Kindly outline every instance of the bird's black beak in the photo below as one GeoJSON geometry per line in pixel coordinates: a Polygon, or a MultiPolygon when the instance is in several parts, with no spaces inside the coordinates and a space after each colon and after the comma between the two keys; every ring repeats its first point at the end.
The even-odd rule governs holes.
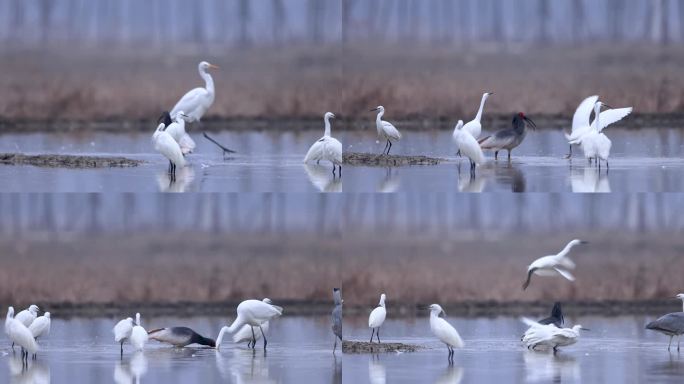
{"type": "Polygon", "coordinates": [[[370,111],[376,111],[379,109],[377,108],[372,108],[374,109],[370,109],[370,111]]]}
{"type": "Polygon", "coordinates": [[[494,95],[494,92],[489,92],[487,93],[489,96],[494,95]]]}
{"type": "Polygon", "coordinates": [[[536,127],[536,123],[534,123],[534,121],[527,117],[524,117],[524,119],[528,124],[531,128],[536,130],[537,126],[536,127]]]}
{"type": "Polygon", "coordinates": [[[580,243],[581,244],[587,244],[590,242],[588,241],[581,240],[580,243]]]}
{"type": "Polygon", "coordinates": [[[580,328],[581,330],[586,331],[591,331],[591,329],[585,328],[580,328]]]}

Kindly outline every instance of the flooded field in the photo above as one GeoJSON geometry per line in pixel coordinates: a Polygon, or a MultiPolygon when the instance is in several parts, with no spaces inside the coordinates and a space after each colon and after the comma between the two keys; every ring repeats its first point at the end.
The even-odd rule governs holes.
{"type": "MultiPolygon", "coordinates": [[[[329,164],[304,166],[302,159],[309,147],[321,134],[320,129],[308,129],[296,132],[256,131],[220,131],[212,135],[222,143],[238,152],[225,158],[219,149],[196,132],[192,134],[198,145],[196,152],[188,157],[190,165],[179,171],[175,182],[167,176],[167,161],[153,150],[148,133],[8,134],[0,136],[0,152],[19,152],[29,154],[71,154],[105,156],[123,156],[146,162],[136,167],[89,169],[45,168],[26,165],[0,165],[0,178],[12,181],[1,184],[0,191],[9,192],[70,191],[133,192],[169,191],[182,192],[212,191],[229,192],[307,192],[314,191],[337,192],[451,191],[474,192],[504,191],[525,192],[673,192],[684,190],[684,179],[680,177],[684,169],[684,133],[676,128],[625,129],[611,128],[608,133],[613,142],[609,172],[587,165],[578,147],[571,162],[563,158],[569,150],[560,130],[542,130],[529,133],[522,145],[514,151],[511,163],[505,160],[505,152],[497,162],[490,153],[487,164],[481,167],[474,178],[469,175],[467,160],[455,156],[450,130],[420,130],[415,128],[404,130],[404,139],[392,147],[392,154],[434,156],[448,159],[441,164],[428,166],[379,167],[357,165],[344,167],[342,179],[333,177],[329,164]]],[[[332,131],[343,143],[345,151],[380,153],[384,143],[376,143],[375,131],[332,131]]]]}
{"type": "MultiPolygon", "coordinates": [[[[557,382],[571,383],[596,382],[680,382],[684,369],[684,356],[676,351],[667,352],[667,337],[644,329],[645,323],[657,317],[631,316],[610,317],[590,316],[575,318],[566,316],[566,325],[579,324],[592,330],[582,333],[577,344],[561,349],[555,357],[552,353],[527,351],[518,340],[526,328],[517,318],[506,317],[488,318],[463,318],[453,317],[447,318],[458,330],[466,344],[464,349],[456,350],[453,367],[447,364],[447,348],[431,335],[428,317],[393,320],[388,319],[382,327],[381,341],[417,344],[427,348],[410,353],[366,354],[345,354],[343,382],[376,384],[398,382],[447,383],[489,383],[512,382],[540,383],[557,382]]],[[[345,339],[369,341],[370,333],[367,327],[367,317],[345,317],[345,339]]]]}
{"type": "MultiPolygon", "coordinates": [[[[0,382],[21,383],[28,382],[53,383],[80,382],[119,383],[214,382],[235,383],[299,383],[303,382],[322,383],[341,383],[341,352],[335,358],[331,352],[333,340],[328,317],[283,317],[272,322],[268,336],[268,349],[265,355],[260,342],[256,350],[247,349],[246,345],[236,345],[230,340],[224,340],[221,349],[187,347],[180,349],[150,341],[144,352],[133,352],[130,345],[125,344],[123,359],[119,353],[119,347],[114,343],[111,329],[117,320],[106,318],[79,318],[61,320],[53,313],[52,332],[35,361],[29,361],[28,367],[22,368],[18,347],[14,354],[4,333],[0,337],[0,382]]],[[[213,339],[227,319],[214,317],[174,318],[169,317],[143,318],[143,325],[149,330],[163,326],[186,325],[213,339]]]]}

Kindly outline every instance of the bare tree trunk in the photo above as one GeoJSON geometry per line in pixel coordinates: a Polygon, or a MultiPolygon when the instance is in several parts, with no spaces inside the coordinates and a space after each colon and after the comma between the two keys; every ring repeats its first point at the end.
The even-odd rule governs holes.
{"type": "Polygon", "coordinates": [[[572,41],[576,44],[584,39],[583,32],[585,27],[584,19],[585,21],[585,13],[583,0],[573,0],[572,9],[572,41]]]}
{"type": "Polygon", "coordinates": [[[538,19],[540,23],[538,41],[543,44],[548,43],[550,39],[549,32],[549,25],[550,11],[549,0],[539,0],[538,7],[538,19]]]}
{"type": "Polygon", "coordinates": [[[318,43],[323,41],[323,19],[325,8],[325,2],[318,0],[309,0],[308,5],[308,17],[309,37],[312,42],[318,43]]]}
{"type": "Polygon", "coordinates": [[[242,48],[248,48],[251,44],[251,39],[249,35],[248,26],[251,19],[251,11],[249,3],[249,0],[239,0],[238,6],[239,22],[239,46],[242,48]]]}
{"type": "Polygon", "coordinates": [[[342,0],[342,13],[341,17],[342,17],[341,23],[342,31],[342,42],[345,43],[348,41],[349,37],[351,16],[354,6],[357,2],[354,0],[342,0]]]}
{"type": "Polygon", "coordinates": [[[442,39],[444,43],[449,44],[453,43],[453,34],[454,12],[454,2],[451,0],[442,0],[442,12],[443,28],[444,26],[442,39]]]}
{"type": "Polygon", "coordinates": [[[494,41],[498,43],[503,45],[505,43],[504,39],[503,26],[503,3],[498,0],[493,0],[492,2],[493,28],[492,36],[494,41]]]}
{"type": "Polygon", "coordinates": [[[273,40],[276,45],[280,46],[284,39],[283,32],[284,34],[284,28],[286,21],[286,16],[285,7],[282,0],[272,0],[273,15],[272,26],[272,30],[273,40]]]}

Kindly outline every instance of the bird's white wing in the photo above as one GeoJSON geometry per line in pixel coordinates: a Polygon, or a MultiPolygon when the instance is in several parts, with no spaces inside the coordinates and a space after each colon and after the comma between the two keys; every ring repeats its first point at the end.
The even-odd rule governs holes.
{"type": "Polygon", "coordinates": [[[29,327],[29,329],[34,337],[40,336],[41,335],[46,331],[48,330],[49,322],[49,320],[45,317],[42,316],[35,319],[29,327]]]}
{"type": "Polygon", "coordinates": [[[440,317],[436,319],[435,327],[432,329],[437,337],[444,342],[454,347],[461,348],[465,345],[457,330],[450,324],[444,319],[440,317]]]}
{"type": "Polygon", "coordinates": [[[402,136],[398,129],[390,123],[386,121],[382,121],[383,132],[384,131],[386,135],[394,139],[398,140],[402,138],[402,136]]]}
{"type": "Polygon", "coordinates": [[[121,341],[122,339],[130,337],[131,332],[132,330],[132,326],[130,322],[125,319],[118,322],[113,329],[113,332],[115,336],[115,341],[121,341]]]}
{"type": "Polygon", "coordinates": [[[332,159],[339,164],[343,163],[342,162],[342,146],[341,142],[334,138],[328,137],[324,144],[324,152],[326,156],[332,159]]]}
{"type": "Polygon", "coordinates": [[[183,154],[185,154],[193,152],[196,146],[196,145],[193,139],[186,133],[184,133],[181,137],[178,143],[180,147],[183,154]]]}
{"type": "Polygon", "coordinates": [[[261,301],[254,300],[251,304],[247,309],[250,315],[257,319],[270,319],[282,315],[282,308],[277,306],[265,303],[261,301]]]}
{"type": "Polygon", "coordinates": [[[464,125],[461,130],[470,133],[473,137],[477,139],[479,135],[480,135],[482,130],[481,127],[481,123],[475,120],[472,120],[464,125]]]}
{"type": "Polygon", "coordinates": [[[312,161],[316,161],[321,159],[323,154],[324,145],[326,138],[324,137],[315,142],[309,149],[303,161],[305,163],[312,161]]]}
{"type": "Polygon", "coordinates": [[[589,97],[582,101],[576,110],[573,117],[572,126],[572,135],[575,135],[578,129],[590,126],[590,117],[593,110],[594,106],[598,100],[599,96],[595,95],[589,97]]]}
{"type": "Polygon", "coordinates": [[[520,319],[523,323],[529,327],[532,327],[541,326],[543,325],[534,320],[529,318],[523,317],[520,318],[520,319]]]}
{"type": "Polygon", "coordinates": [[[185,160],[182,153],[181,149],[177,142],[168,134],[165,132],[160,132],[155,141],[155,149],[160,153],[169,159],[182,168],[185,164],[185,160]]]}
{"type": "Polygon", "coordinates": [[[371,313],[369,317],[369,327],[375,328],[380,326],[384,321],[386,316],[386,312],[385,308],[381,307],[376,307],[371,313]]]}
{"type": "Polygon", "coordinates": [[[575,264],[570,258],[566,256],[567,257],[563,257],[559,260],[559,264],[565,268],[570,269],[575,269],[576,265],[575,264]]]}
{"type": "Polygon", "coordinates": [[[559,274],[565,278],[570,281],[575,281],[575,277],[568,271],[562,270],[564,269],[554,268],[559,274]]]}
{"type": "Polygon", "coordinates": [[[631,106],[627,108],[611,109],[600,113],[600,125],[597,130],[600,132],[606,127],[621,120],[627,116],[631,113],[633,109],[631,106]]]}
{"type": "Polygon", "coordinates": [[[174,119],[179,111],[183,111],[187,114],[192,113],[201,103],[203,97],[207,95],[207,90],[204,88],[198,87],[186,93],[175,105],[170,113],[172,119],[174,119]]]}

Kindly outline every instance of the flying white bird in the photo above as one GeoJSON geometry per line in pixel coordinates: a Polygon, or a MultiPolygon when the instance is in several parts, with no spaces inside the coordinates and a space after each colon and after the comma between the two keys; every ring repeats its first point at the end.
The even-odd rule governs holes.
{"type": "Polygon", "coordinates": [[[441,341],[446,344],[449,352],[448,355],[448,360],[453,363],[454,348],[463,348],[464,343],[456,329],[443,318],[439,316],[442,314],[447,315],[440,305],[436,304],[432,304],[428,308],[430,311],[430,328],[433,334],[441,341]]]}
{"type": "MultiPolygon", "coordinates": [[[[267,345],[267,341],[262,326],[264,323],[282,315],[283,308],[262,301],[250,299],[252,300],[246,300],[240,303],[237,308],[237,317],[229,327],[226,326],[222,327],[216,341],[216,348],[219,349],[223,338],[226,332],[231,333],[235,332],[245,325],[251,326],[253,333],[255,328],[259,328],[264,341],[264,349],[267,345]]],[[[256,342],[254,332],[252,338],[253,342],[253,349],[256,342]]]]}
{"type": "Polygon", "coordinates": [[[402,137],[401,133],[397,129],[397,128],[390,123],[381,119],[384,114],[385,110],[384,106],[378,106],[370,111],[378,111],[376,119],[376,126],[379,139],[380,138],[387,140],[387,142],[382,154],[385,154],[385,150],[388,156],[392,145],[392,140],[397,141],[401,139],[402,137]]]}
{"type": "Polygon", "coordinates": [[[170,134],[173,139],[177,142],[181,149],[183,155],[190,153],[195,149],[196,145],[194,141],[187,133],[185,129],[186,121],[190,120],[189,116],[184,113],[183,111],[179,111],[175,116],[175,120],[168,124],[165,123],[166,126],[165,131],[170,134]]]}
{"type": "Polygon", "coordinates": [[[539,346],[544,346],[551,347],[555,353],[558,347],[568,346],[576,343],[580,335],[580,330],[589,331],[580,325],[576,325],[571,328],[561,328],[557,327],[553,324],[541,324],[533,320],[526,318],[521,318],[521,321],[530,327],[525,333],[522,340],[528,349],[535,349],[539,346]]]}
{"type": "Polygon", "coordinates": [[[140,315],[138,312],[136,315],[136,323],[131,332],[130,341],[131,345],[133,346],[136,351],[142,351],[145,345],[148,340],[148,334],[146,330],[141,326],[140,315]]]}
{"type": "MultiPolygon", "coordinates": [[[[253,332],[253,327],[245,323],[238,331],[234,333],[232,338],[234,343],[241,343],[248,340],[248,348],[252,347],[252,342],[255,342],[261,338],[261,332],[253,332]]],[[[261,326],[262,331],[263,330],[264,334],[268,333],[269,327],[269,321],[265,321],[261,326]]],[[[272,304],[272,302],[269,298],[265,298],[261,300],[268,304],[272,304]]]]}
{"type": "Polygon", "coordinates": [[[49,335],[51,326],[51,316],[50,312],[44,312],[43,315],[36,318],[29,327],[29,329],[36,340],[40,337],[49,335]]]}
{"type": "Polygon", "coordinates": [[[121,354],[123,354],[123,346],[124,342],[129,340],[131,335],[132,330],[135,324],[132,318],[128,317],[118,322],[113,329],[114,337],[115,342],[120,343],[121,349],[121,354]]]}
{"type": "Polygon", "coordinates": [[[589,242],[577,239],[574,239],[568,243],[562,251],[555,255],[545,256],[537,259],[528,266],[527,273],[527,278],[523,285],[523,291],[529,286],[532,275],[535,274],[541,276],[553,276],[560,275],[570,281],[574,281],[575,279],[573,275],[567,270],[576,268],[574,262],[566,256],[573,247],[580,244],[585,244],[589,242]]]}
{"type": "Polygon", "coordinates": [[[185,160],[180,146],[169,133],[165,131],[166,127],[162,122],[154,133],[152,139],[155,150],[160,153],[169,160],[169,175],[175,176],[176,167],[179,165],[182,169],[185,165],[185,160]]]}
{"type": "Polygon", "coordinates": [[[24,361],[28,360],[29,353],[35,356],[39,348],[30,330],[20,321],[14,316],[14,311],[13,307],[9,307],[6,320],[6,332],[10,340],[21,347],[22,357],[24,361]]]}
{"type": "Polygon", "coordinates": [[[380,343],[379,334],[379,329],[385,321],[386,315],[386,310],[385,303],[386,295],[382,292],[378,306],[370,313],[368,322],[369,326],[372,330],[372,334],[371,336],[370,343],[372,343],[373,337],[375,333],[378,343],[380,343]]]}
{"type": "Polygon", "coordinates": [[[453,140],[460,152],[470,160],[470,167],[471,173],[475,173],[475,167],[480,164],[484,163],[484,155],[480,146],[475,138],[470,132],[465,130],[462,120],[459,120],[452,135],[453,140]]]}
{"type": "Polygon", "coordinates": [[[481,134],[482,131],[481,120],[485,105],[486,102],[489,97],[495,93],[488,92],[483,94],[479,108],[475,118],[463,126],[463,130],[468,132],[477,140],[481,134]]]}
{"type": "MultiPolygon", "coordinates": [[[[670,337],[668,348],[669,352],[674,335],[678,337],[677,349],[679,352],[680,346],[680,337],[684,332],[684,308],[682,312],[677,312],[669,313],[646,325],[646,329],[652,330],[666,335],[670,337]]],[[[675,298],[682,300],[684,304],[684,294],[680,293],[675,296],[675,298]]]]}
{"type": "Polygon", "coordinates": [[[328,112],[324,115],[325,127],[324,136],[315,142],[308,151],[304,159],[304,164],[315,160],[318,164],[322,160],[330,162],[333,166],[333,175],[335,175],[335,166],[339,166],[339,173],[341,177],[342,151],[342,146],[341,142],[331,136],[331,126],[330,119],[335,117],[334,113],[328,112]]]}
{"type": "Polygon", "coordinates": [[[205,80],[205,88],[198,87],[186,93],[176,104],[170,112],[171,118],[175,119],[177,114],[183,110],[189,117],[189,121],[199,121],[214,102],[215,95],[214,82],[211,76],[207,71],[210,69],[218,69],[219,67],[202,60],[198,65],[198,69],[200,76],[205,80]]]}
{"type": "Polygon", "coordinates": [[[595,95],[584,99],[576,110],[573,118],[571,134],[564,134],[569,144],[569,153],[566,158],[570,158],[572,154],[572,145],[580,145],[584,137],[592,131],[595,124],[597,132],[601,132],[604,128],[621,120],[630,114],[633,110],[631,107],[615,109],[611,109],[598,113],[594,110],[599,97],[595,95]],[[594,117],[594,122],[590,120],[592,110],[595,112],[594,117]],[[600,120],[600,124],[596,122],[600,120]]]}

